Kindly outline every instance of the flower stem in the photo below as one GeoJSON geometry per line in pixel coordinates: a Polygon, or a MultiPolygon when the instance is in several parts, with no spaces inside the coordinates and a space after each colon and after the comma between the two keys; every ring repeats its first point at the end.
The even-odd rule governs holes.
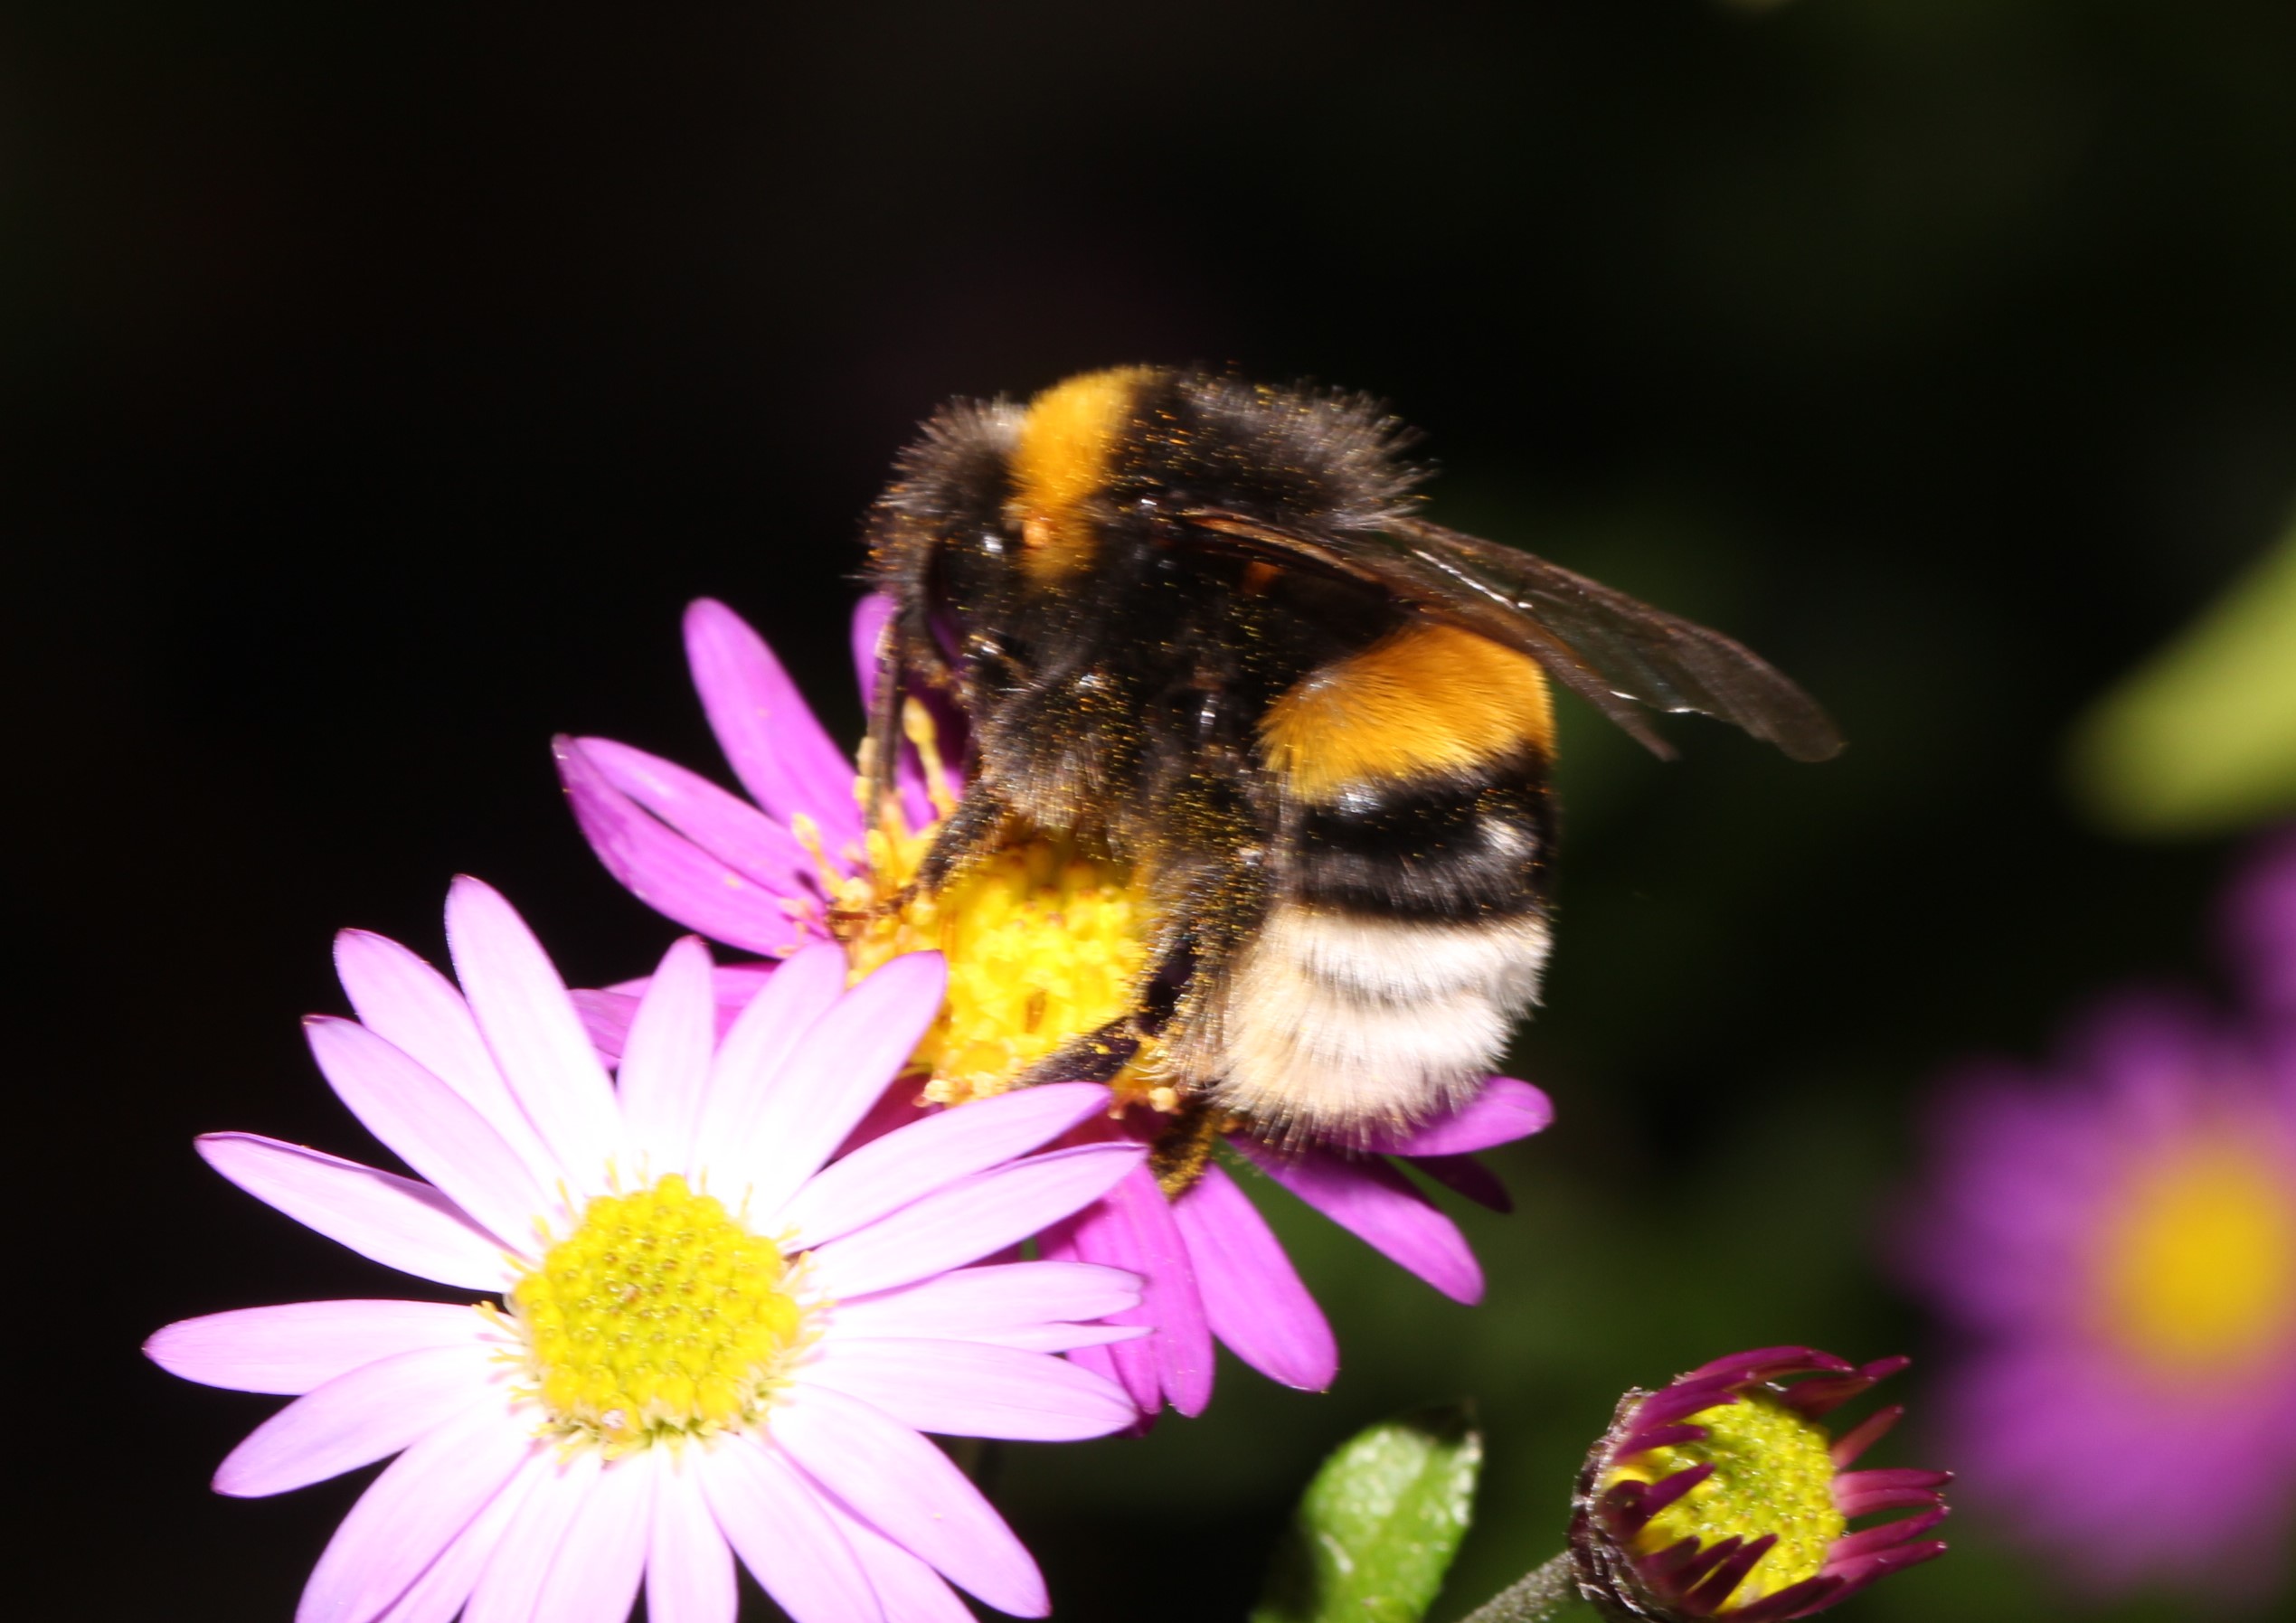
{"type": "Polygon", "coordinates": [[[1571,1556],[1565,1552],[1538,1567],[1469,1615],[1461,1623],[1564,1623],[1566,1619],[1597,1618],[1601,1614],[1579,1594],[1571,1556]]]}

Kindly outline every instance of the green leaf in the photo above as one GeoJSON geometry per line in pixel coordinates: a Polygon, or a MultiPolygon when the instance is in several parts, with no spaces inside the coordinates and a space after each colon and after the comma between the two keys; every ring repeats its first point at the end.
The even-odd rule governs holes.
{"type": "Polygon", "coordinates": [[[2123,834],[2162,836],[2215,834],[2279,818],[2296,807],[2296,527],[2223,598],[2083,719],[2073,737],[2070,763],[2075,789],[2097,820],[2123,834]]]}
{"type": "Polygon", "coordinates": [[[1325,1463],[1301,1499],[1291,1526],[1271,1563],[1267,1586],[1251,1623],[1419,1623],[1431,1605],[1471,1519],[1473,1494],[1481,1459],[1481,1439],[1465,1408],[1428,1410],[1369,1428],[1342,1446],[1325,1463]]]}

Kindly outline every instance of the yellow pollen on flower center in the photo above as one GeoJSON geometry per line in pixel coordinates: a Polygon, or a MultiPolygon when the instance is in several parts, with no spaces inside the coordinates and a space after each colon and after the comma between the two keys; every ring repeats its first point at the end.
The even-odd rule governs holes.
{"type": "Polygon", "coordinates": [[[1706,1439],[1641,1451],[1617,1462],[1602,1486],[1625,1480],[1659,1482],[1679,1471],[1711,1462],[1715,1473],[1656,1515],[1636,1537],[1637,1553],[1654,1553],[1690,1536],[1706,1543],[1734,1536],[1751,1541],[1772,1533],[1779,1540],[1715,1610],[1724,1615],[1818,1573],[1847,1524],[1833,1496],[1834,1467],[1829,1456],[1830,1436],[1824,1427],[1793,1411],[1766,1391],[1743,1392],[1740,1402],[1700,1411],[1691,1420],[1709,1432],[1706,1439]]]}
{"type": "MultiPolygon", "coordinates": [[[[978,862],[931,896],[902,896],[942,824],[938,819],[913,832],[890,795],[875,826],[868,831],[865,872],[857,877],[833,879],[836,911],[856,980],[897,955],[939,949],[947,959],[949,982],[942,1012],[920,1043],[911,1065],[928,1075],[924,1096],[941,1103],[960,1103],[1005,1091],[1029,1067],[1071,1039],[1126,1015],[1148,959],[1148,911],[1131,869],[1072,838],[1044,838],[1008,847],[978,862]]],[[[1170,1092],[1154,1083],[1152,1042],[1114,1080],[1119,1092],[1170,1109],[1170,1092]]],[[[922,712],[912,705],[906,717],[911,740],[920,744],[942,819],[953,808],[922,712]]]]}
{"type": "Polygon", "coordinates": [[[694,1193],[674,1174],[638,1192],[593,1198],[574,1231],[554,1244],[510,1293],[512,1311],[528,1343],[539,1397],[561,1435],[620,1451],[674,1436],[704,1436],[758,1419],[801,1333],[804,1315],[788,1288],[789,1266],[777,1244],[751,1232],[713,1197],[694,1193]]]}
{"type": "Polygon", "coordinates": [[[2236,1369],[2296,1352],[2296,1185],[2282,1161],[2225,1128],[2195,1137],[2135,1172],[2101,1236],[2096,1251],[2095,1305],[2100,1327],[2122,1349],[2158,1373],[2178,1377],[2236,1369]]]}

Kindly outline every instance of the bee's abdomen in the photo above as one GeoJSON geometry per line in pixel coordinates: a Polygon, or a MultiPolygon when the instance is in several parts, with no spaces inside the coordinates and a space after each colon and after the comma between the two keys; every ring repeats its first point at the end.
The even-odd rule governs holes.
{"type": "Polygon", "coordinates": [[[1463,631],[1416,622],[1370,648],[1324,665],[1279,699],[1261,733],[1282,806],[1270,910],[1260,929],[1236,956],[1215,1022],[1220,1052],[1206,1057],[1216,1099],[1273,1131],[1337,1139],[1423,1118],[1466,1099],[1503,1053],[1514,1023],[1535,999],[1548,943],[1545,901],[1552,818],[1545,777],[1552,727],[1544,679],[1531,661],[1463,631]]]}

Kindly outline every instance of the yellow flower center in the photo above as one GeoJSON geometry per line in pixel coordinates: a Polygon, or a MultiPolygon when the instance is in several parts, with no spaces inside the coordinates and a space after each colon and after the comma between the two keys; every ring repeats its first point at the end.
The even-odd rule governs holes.
{"type": "Polygon", "coordinates": [[[2226,1128],[2196,1137],[2134,1173],[2099,1241],[2094,1280],[2096,1316],[2106,1335],[2158,1374],[2178,1378],[2241,1368],[2296,1351],[2296,1183],[2283,1162],[2226,1128]]]}
{"type": "Polygon", "coordinates": [[[646,1190],[592,1199],[573,1232],[556,1243],[509,1294],[513,1313],[527,1341],[539,1396],[561,1436],[602,1443],[616,1453],[676,1436],[705,1436],[758,1420],[802,1335],[804,1314],[789,1288],[789,1267],[778,1245],[750,1231],[713,1197],[694,1194],[681,1176],[670,1175],[646,1190]]]}
{"type": "MultiPolygon", "coordinates": [[[[939,818],[912,832],[894,797],[889,796],[867,837],[864,871],[858,877],[828,876],[855,979],[902,953],[936,948],[947,958],[949,982],[943,1009],[912,1056],[912,1068],[927,1074],[924,1096],[940,1103],[960,1103],[1006,1091],[1023,1071],[1068,1041],[1127,1014],[1148,959],[1148,913],[1131,869],[1073,838],[1044,838],[1008,847],[980,861],[934,894],[902,896],[954,802],[928,720],[913,703],[904,712],[905,731],[920,750],[939,818]]],[[[1177,1101],[1154,1080],[1152,1043],[1114,1080],[1119,1092],[1171,1110],[1177,1101]]]]}
{"type": "Polygon", "coordinates": [[[1824,1427],[1798,1414],[1765,1391],[1742,1392],[1741,1401],[1701,1411],[1692,1419],[1710,1434],[1703,1440],[1645,1450],[1617,1462],[1602,1485],[1605,1488],[1621,1480],[1656,1482],[1701,1464],[1714,1464],[1714,1474],[1658,1514],[1636,1537],[1637,1553],[1653,1553],[1690,1536],[1706,1543],[1736,1535],[1749,1541],[1774,1533],[1779,1540],[1716,1610],[1727,1614],[1820,1571],[1830,1545],[1845,1533],[1847,1522],[1835,1505],[1829,1435],[1824,1427]]]}

